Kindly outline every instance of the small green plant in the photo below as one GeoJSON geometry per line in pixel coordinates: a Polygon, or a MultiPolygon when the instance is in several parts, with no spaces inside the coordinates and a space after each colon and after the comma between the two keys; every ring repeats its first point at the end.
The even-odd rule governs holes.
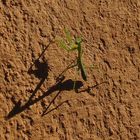
{"type": "Polygon", "coordinates": [[[82,79],[85,81],[87,81],[87,77],[84,65],[82,60],[82,56],[83,52],[81,44],[82,44],[82,39],[79,37],[74,39],[70,34],[70,33],[66,28],[65,30],[66,40],[64,39],[59,39],[58,42],[59,47],[63,48],[64,49],[69,52],[75,51],[79,52],[76,54],[78,54],[76,58],[76,61],[75,59],[71,65],[70,63],[70,65],[64,72],[69,69],[75,67],[77,67],[77,70],[81,72],[82,79]]]}

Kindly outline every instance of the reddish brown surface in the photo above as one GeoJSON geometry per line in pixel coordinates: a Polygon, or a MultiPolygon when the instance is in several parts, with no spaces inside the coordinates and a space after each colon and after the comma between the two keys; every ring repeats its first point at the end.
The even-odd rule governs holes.
{"type": "MultiPolygon", "coordinates": [[[[0,140],[78,140],[140,140],[140,0],[38,0],[1,0],[0,3],[0,140]],[[80,93],[76,93],[72,90],[63,90],[47,110],[48,114],[41,116],[43,112],[57,93],[59,91],[48,89],[56,84],[56,78],[69,63],[68,54],[57,46],[55,42],[50,45],[40,60],[46,64],[39,65],[38,71],[27,72],[33,63],[40,55],[43,49],[57,36],[63,36],[64,27],[68,28],[73,35],[82,35],[84,39],[83,47],[84,51],[84,60],[86,67],[94,63],[99,69],[87,70],[88,78],[88,82],[84,82],[83,90],[88,86],[92,86],[104,82],[106,82],[92,89],[91,94],[84,91],[80,93]],[[46,79],[42,83],[41,87],[32,99],[36,99],[40,96],[44,95],[44,98],[35,102],[27,102],[42,78],[46,79]],[[7,121],[5,118],[13,109],[17,103],[18,109],[7,121]],[[45,96],[46,90],[49,90],[50,96],[45,96]],[[47,74],[47,61],[49,66],[48,76],[47,74]],[[41,66],[46,67],[40,71],[41,66]],[[52,108],[56,109],[49,112],[52,108]],[[39,71],[43,75],[37,73],[39,71]]],[[[70,70],[65,74],[66,80],[73,79],[81,80],[75,71],[70,70]]],[[[64,83],[70,84],[72,81],[64,81],[64,83]]]]}

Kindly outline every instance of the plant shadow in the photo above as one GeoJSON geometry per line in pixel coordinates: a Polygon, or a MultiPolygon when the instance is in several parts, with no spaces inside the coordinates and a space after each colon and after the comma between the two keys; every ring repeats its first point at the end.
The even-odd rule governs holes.
{"type": "Polygon", "coordinates": [[[33,99],[37,92],[48,77],[49,70],[49,66],[47,61],[41,61],[41,57],[42,57],[45,51],[46,51],[50,44],[43,50],[43,51],[39,57],[39,58],[35,60],[35,62],[31,66],[28,71],[29,74],[32,74],[39,79],[40,79],[40,81],[32,93],[27,102],[23,104],[20,99],[18,102],[14,103],[14,107],[13,108],[4,119],[8,120],[12,118],[18,114],[19,114],[30,107],[31,106],[40,101],[46,97],[50,95],[55,92],[58,92],[43,112],[42,116],[46,115],[47,114],[61,106],[64,103],[68,101],[65,101],[60,104],[56,107],[52,109],[49,112],[48,110],[51,105],[59,95],[62,91],[67,91],[76,90],[74,91],[78,93],[83,92],[89,92],[90,90],[91,89],[99,85],[99,84],[96,85],[80,91],[78,90],[83,86],[83,82],[81,81],[74,81],[70,79],[66,80],[65,81],[65,77],[63,75],[67,70],[73,67],[74,62],[73,62],[65,69],[64,70],[56,79],[56,83],[52,86],[45,92],[41,93],[43,94],[37,98],[33,99]]]}
{"type": "MultiPolygon", "coordinates": [[[[96,84],[92,86],[88,86],[88,87],[83,89],[79,91],[78,89],[82,87],[83,85],[84,84],[80,81],[75,81],[76,83],[75,82],[76,86],[75,92],[77,93],[80,93],[85,92],[92,96],[94,96],[96,95],[92,93],[91,90],[105,83],[108,83],[106,81],[99,83],[96,84]]],[[[60,93],[59,91],[56,95],[46,108],[43,112],[41,116],[47,115],[48,114],[53,111],[57,109],[63,104],[68,102],[68,100],[64,101],[55,107],[48,111],[48,110],[51,105],[55,100],[60,93]]]]}
{"type": "MultiPolygon", "coordinates": [[[[47,110],[52,103],[56,98],[62,91],[68,91],[73,90],[73,86],[75,81],[71,80],[72,79],[64,80],[64,76],[61,80],[51,87],[45,92],[40,96],[37,98],[33,100],[33,98],[32,100],[34,92],[31,96],[27,102],[23,105],[21,105],[21,101],[18,101],[13,108],[6,117],[5,119],[7,120],[10,119],[16,115],[22,112],[27,109],[31,106],[38,102],[47,96],[48,96],[53,93],[53,92],[58,91],[57,95],[55,97],[46,109],[47,110]]],[[[81,87],[83,86],[83,83],[80,81],[76,81],[75,89],[76,91],[81,87]]]]}
{"type": "Polygon", "coordinates": [[[49,68],[47,60],[46,62],[41,62],[41,61],[37,59],[36,61],[35,59],[34,66],[35,64],[35,69],[32,68],[34,67],[30,67],[30,69],[28,71],[29,75],[30,74],[36,75],[34,76],[40,79],[44,79],[45,77],[45,80],[48,76],[48,74],[49,68]]]}
{"type": "Polygon", "coordinates": [[[32,99],[40,88],[41,86],[45,81],[48,77],[49,69],[48,62],[44,60],[44,56],[43,56],[45,52],[48,48],[52,42],[52,40],[43,50],[40,55],[34,62],[30,67],[28,70],[28,74],[32,75],[33,74],[36,78],[40,79],[40,81],[36,87],[33,91],[32,94],[29,99],[27,103],[23,106],[21,106],[21,101],[20,99],[17,103],[13,103],[16,105],[14,107],[7,116],[6,119],[11,118],[15,115],[21,112],[28,107],[30,102],[31,102],[32,99]]]}

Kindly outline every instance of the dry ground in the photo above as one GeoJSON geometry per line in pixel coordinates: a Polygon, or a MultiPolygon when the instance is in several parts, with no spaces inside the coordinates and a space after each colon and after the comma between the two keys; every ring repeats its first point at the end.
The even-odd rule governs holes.
{"type": "Polygon", "coordinates": [[[0,3],[0,140],[140,140],[140,0],[1,0],[0,3]],[[83,36],[84,61],[86,66],[93,64],[99,68],[91,70],[87,69],[88,79],[80,89],[83,92],[77,93],[70,88],[73,79],[81,80],[74,70],[70,70],[65,74],[65,78],[61,84],[62,90],[55,100],[47,110],[46,108],[54,97],[57,95],[59,86],[54,87],[57,77],[69,63],[69,59],[68,54],[57,46],[54,40],[56,36],[64,36],[63,31],[65,27],[69,29],[74,36],[79,35],[83,36]],[[89,86],[93,86],[97,84],[89,94],[85,89],[89,86]],[[36,61],[48,44],[49,46],[38,62],[36,61]],[[36,95],[30,100],[32,94],[36,95]],[[46,110],[46,114],[41,114],[46,110]],[[32,66],[35,61],[37,63],[32,66]]]}

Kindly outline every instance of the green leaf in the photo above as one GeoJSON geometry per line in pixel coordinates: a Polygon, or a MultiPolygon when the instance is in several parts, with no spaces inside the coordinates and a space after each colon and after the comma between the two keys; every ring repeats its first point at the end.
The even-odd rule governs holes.
{"type": "Polygon", "coordinates": [[[60,40],[59,43],[59,47],[64,49],[68,51],[68,48],[64,40],[60,40]]]}
{"type": "Polygon", "coordinates": [[[73,51],[78,49],[78,46],[74,43],[73,42],[70,46],[70,47],[69,51],[73,51]]]}
{"type": "Polygon", "coordinates": [[[70,45],[72,42],[72,38],[69,31],[65,28],[64,30],[66,37],[67,40],[70,45]]]}

